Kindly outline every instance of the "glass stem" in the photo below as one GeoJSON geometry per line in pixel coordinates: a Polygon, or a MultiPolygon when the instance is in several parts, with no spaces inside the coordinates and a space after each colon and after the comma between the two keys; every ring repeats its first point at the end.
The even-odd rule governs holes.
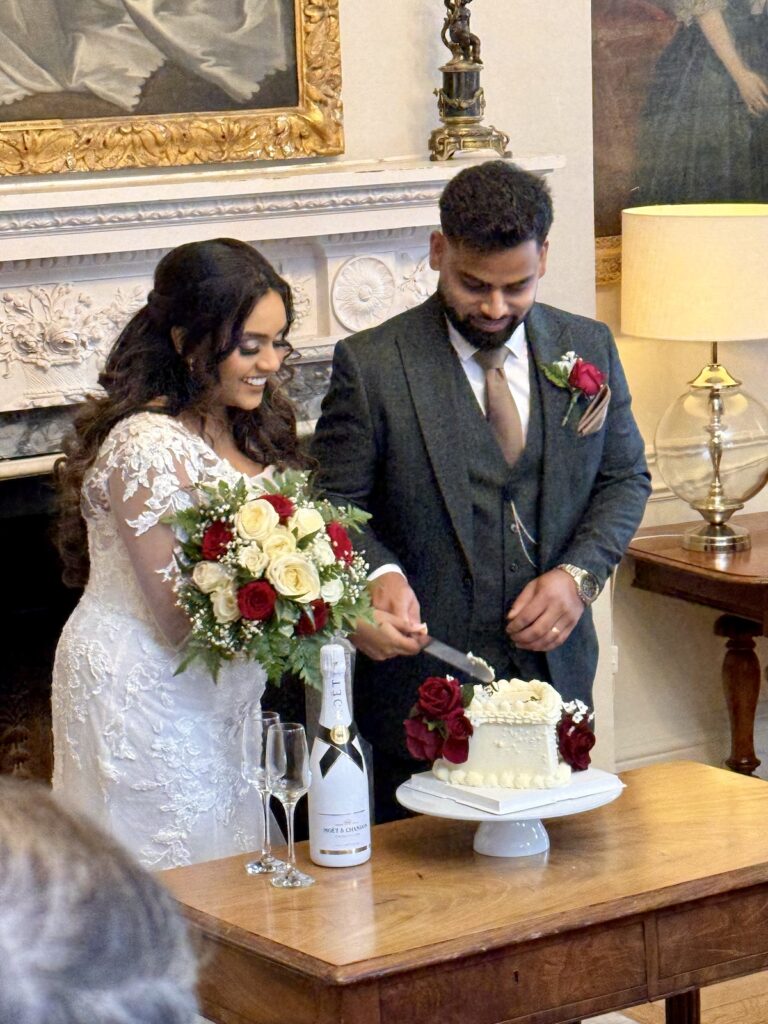
{"type": "Polygon", "coordinates": [[[270,795],[269,790],[262,790],[260,794],[262,799],[263,819],[263,831],[261,855],[262,860],[269,860],[271,856],[271,846],[269,836],[269,803],[270,795]]]}
{"type": "Polygon", "coordinates": [[[294,814],[296,805],[296,801],[292,801],[285,804],[287,828],[288,834],[288,872],[295,871],[294,844],[294,814]]]}

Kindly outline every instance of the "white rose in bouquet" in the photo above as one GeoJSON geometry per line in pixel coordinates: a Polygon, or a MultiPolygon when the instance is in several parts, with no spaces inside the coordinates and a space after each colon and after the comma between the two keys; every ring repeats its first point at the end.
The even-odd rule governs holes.
{"type": "Polygon", "coordinates": [[[300,603],[308,603],[320,597],[320,580],[316,567],[303,556],[297,553],[284,555],[270,562],[266,572],[267,577],[279,594],[292,599],[300,603]]]}
{"type": "Polygon", "coordinates": [[[262,575],[268,563],[269,559],[258,542],[253,542],[241,548],[238,557],[239,564],[250,572],[254,577],[258,577],[262,575]]]}
{"type": "Polygon", "coordinates": [[[191,576],[196,587],[203,593],[209,594],[231,584],[232,577],[228,570],[218,562],[202,561],[195,566],[191,576]]]}
{"type": "Polygon", "coordinates": [[[337,577],[327,581],[322,584],[320,593],[322,598],[327,604],[332,605],[336,604],[344,595],[344,581],[337,577]]]}
{"type": "Polygon", "coordinates": [[[296,550],[296,539],[291,531],[286,526],[278,526],[262,541],[262,547],[265,554],[270,561],[275,559],[283,555],[290,554],[296,550]]]}
{"type": "Polygon", "coordinates": [[[297,509],[288,522],[288,528],[295,533],[297,540],[301,540],[304,537],[324,529],[324,521],[321,515],[316,509],[309,507],[302,507],[297,509]]]}
{"type": "Polygon", "coordinates": [[[246,540],[257,541],[262,541],[272,532],[279,522],[279,515],[270,502],[260,499],[254,499],[243,504],[238,510],[235,517],[235,524],[238,535],[246,540]]]}
{"type": "Polygon", "coordinates": [[[234,586],[230,585],[229,587],[214,591],[211,596],[211,603],[214,616],[219,623],[227,623],[235,621],[240,618],[236,592],[234,586]]]}
{"type": "Polygon", "coordinates": [[[311,543],[310,550],[312,557],[316,564],[322,567],[333,565],[336,561],[336,557],[329,541],[324,537],[318,537],[311,543]]]}

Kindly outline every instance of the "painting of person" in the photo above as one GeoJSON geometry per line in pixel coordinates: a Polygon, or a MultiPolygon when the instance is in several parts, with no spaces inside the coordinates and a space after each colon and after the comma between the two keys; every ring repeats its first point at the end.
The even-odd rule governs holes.
{"type": "Polygon", "coordinates": [[[620,232],[620,212],[623,207],[672,203],[768,200],[768,0],[592,0],[594,74],[596,235],[614,235],[620,232]]]}
{"type": "Polygon", "coordinates": [[[294,0],[219,0],[209,5],[180,0],[13,0],[0,5],[0,122],[61,118],[66,119],[165,114],[294,106],[299,103],[294,0]]]}

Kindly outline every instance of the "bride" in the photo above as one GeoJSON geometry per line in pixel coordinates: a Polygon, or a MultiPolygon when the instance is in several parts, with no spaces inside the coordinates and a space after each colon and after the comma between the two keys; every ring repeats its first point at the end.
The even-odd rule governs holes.
{"type": "Polygon", "coordinates": [[[216,685],[202,667],[174,674],[190,623],[175,602],[173,586],[175,537],[164,517],[193,503],[196,484],[259,478],[274,468],[306,466],[298,445],[294,411],[280,388],[291,373],[284,360],[293,349],[286,339],[293,315],[290,287],[257,251],[240,241],[221,239],[179,246],[160,260],[148,301],[118,336],[100,380],[106,395],[89,399],[80,413],[57,475],[60,497],[59,545],[65,566],[65,583],[86,586],[81,600],[65,626],[57,650],[53,675],[54,789],[65,794],[132,851],[144,865],[157,869],[225,856],[260,846],[261,814],[258,793],[248,790],[239,772],[238,728],[247,706],[260,700],[266,676],[257,663],[227,662],[216,685]]]}

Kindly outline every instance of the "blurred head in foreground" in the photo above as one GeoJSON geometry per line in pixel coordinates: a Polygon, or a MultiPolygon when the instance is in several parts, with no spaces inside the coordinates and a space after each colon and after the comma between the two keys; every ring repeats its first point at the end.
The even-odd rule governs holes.
{"type": "Polygon", "coordinates": [[[87,822],[62,809],[43,786],[0,777],[0,1024],[187,1024],[195,1018],[196,963],[184,923],[170,894],[148,873],[133,862],[117,844],[87,822]]]}

